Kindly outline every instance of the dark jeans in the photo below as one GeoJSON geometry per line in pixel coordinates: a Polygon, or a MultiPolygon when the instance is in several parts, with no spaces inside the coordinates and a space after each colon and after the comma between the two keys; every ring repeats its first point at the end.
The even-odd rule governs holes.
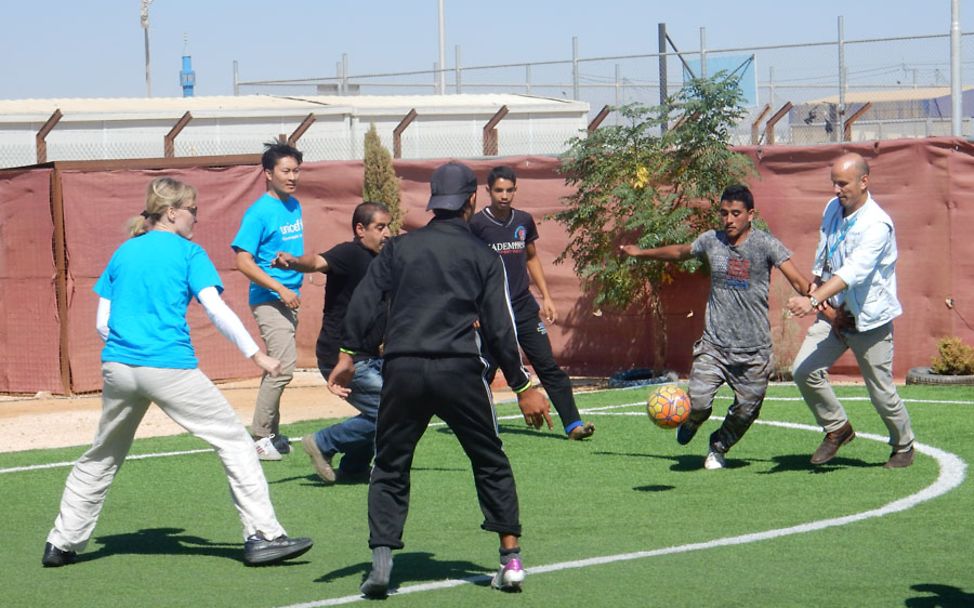
{"type": "Polygon", "coordinates": [[[482,360],[472,357],[448,357],[430,358],[401,356],[385,360],[384,383],[376,433],[376,454],[368,494],[369,547],[385,546],[400,550],[403,546],[402,535],[409,506],[410,472],[415,448],[434,414],[442,419],[455,434],[471,463],[479,503],[485,519],[481,527],[485,530],[520,535],[519,510],[513,472],[497,432],[496,418],[484,374],[485,370],[482,360]]]}
{"type": "MultiPolygon", "coordinates": [[[[324,455],[331,456],[337,453],[344,454],[340,462],[339,468],[344,474],[352,475],[367,471],[373,457],[376,421],[382,386],[382,358],[374,358],[355,362],[355,372],[350,385],[351,392],[346,401],[358,410],[359,414],[338,424],[320,429],[315,435],[316,444],[324,455]]],[[[326,380],[332,369],[320,367],[320,371],[326,380]]]]}

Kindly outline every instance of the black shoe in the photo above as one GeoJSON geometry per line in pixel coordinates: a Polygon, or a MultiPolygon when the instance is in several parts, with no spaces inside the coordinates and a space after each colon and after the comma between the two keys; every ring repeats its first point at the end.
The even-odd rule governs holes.
{"type": "Polygon", "coordinates": [[[288,436],[280,434],[271,436],[271,442],[280,454],[287,454],[291,452],[290,440],[288,436]]]}
{"type": "Polygon", "coordinates": [[[382,581],[374,580],[371,576],[360,585],[360,592],[365,596],[369,598],[381,599],[387,597],[388,593],[388,581],[382,581]]]}
{"type": "Polygon", "coordinates": [[[244,563],[249,566],[267,565],[298,557],[312,548],[314,542],[309,538],[292,538],[282,535],[272,540],[268,540],[259,535],[254,535],[247,539],[244,546],[244,563]]]}
{"type": "Polygon", "coordinates": [[[45,544],[42,562],[43,567],[59,567],[72,564],[77,561],[77,554],[73,551],[65,551],[60,549],[49,542],[45,544]]]}

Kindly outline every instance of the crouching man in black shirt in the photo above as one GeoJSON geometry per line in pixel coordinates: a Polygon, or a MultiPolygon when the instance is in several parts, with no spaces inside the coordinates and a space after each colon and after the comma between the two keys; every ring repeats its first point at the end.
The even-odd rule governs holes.
{"type": "Polygon", "coordinates": [[[368,505],[372,570],[360,590],[369,597],[386,596],[392,567],[391,550],[403,548],[402,535],[408,509],[411,464],[415,448],[434,414],[443,420],[456,435],[471,462],[480,506],[485,518],[482,528],[500,534],[500,567],[491,584],[498,589],[519,590],[524,577],[518,542],[521,530],[514,476],[497,431],[497,423],[475,322],[479,320],[480,332],[514,393],[525,420],[533,428],[552,427],[547,400],[532,386],[520,358],[502,259],[471,233],[468,224],[476,209],[476,177],[467,166],[451,162],[433,171],[428,208],[435,216],[425,227],[387,242],[354,293],[344,320],[341,357],[329,378],[329,390],[343,397],[354,371],[353,354],[367,348],[368,335],[378,306],[387,298],[389,307],[384,344],[384,382],[376,430],[376,454],[369,489],[368,505]]]}

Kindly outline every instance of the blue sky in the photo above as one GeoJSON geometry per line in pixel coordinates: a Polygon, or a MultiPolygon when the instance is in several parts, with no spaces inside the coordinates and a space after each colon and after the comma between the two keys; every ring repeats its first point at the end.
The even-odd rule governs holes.
{"type": "MultiPolygon", "coordinates": [[[[577,36],[581,57],[655,53],[658,22],[664,22],[680,50],[695,50],[699,46],[701,26],[706,29],[706,47],[712,49],[829,41],[836,39],[837,17],[843,15],[847,40],[950,32],[950,0],[818,0],[811,2],[756,0],[682,0],[662,2],[650,0],[602,0],[598,3],[567,0],[445,0],[447,67],[454,64],[454,47],[459,44],[464,66],[569,59],[572,36],[577,36]]],[[[149,10],[153,96],[180,96],[178,77],[185,34],[197,79],[196,95],[229,95],[233,93],[233,60],[237,60],[242,81],[334,76],[342,54],[347,52],[351,74],[430,69],[438,56],[437,0],[293,0],[289,2],[259,2],[252,0],[154,0],[149,10]]],[[[140,24],[140,0],[34,0],[30,2],[5,2],[1,12],[5,30],[0,38],[0,99],[64,97],[143,97],[146,93],[143,31],[140,24]]],[[[962,2],[960,24],[963,32],[974,32],[974,3],[962,2]]],[[[834,65],[831,51],[822,61],[834,65]]],[[[974,58],[974,48],[964,54],[974,58]]]]}

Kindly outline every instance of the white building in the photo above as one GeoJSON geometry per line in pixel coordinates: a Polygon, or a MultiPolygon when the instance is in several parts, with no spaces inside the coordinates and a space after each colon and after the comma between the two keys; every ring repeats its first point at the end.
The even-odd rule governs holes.
{"type": "Polygon", "coordinates": [[[173,140],[174,157],[260,154],[263,142],[291,136],[311,113],[315,119],[297,141],[307,161],[361,159],[365,133],[374,122],[385,147],[393,151],[393,131],[413,109],[417,114],[401,134],[401,158],[471,158],[485,155],[484,128],[504,107],[508,111],[497,123],[496,156],[562,154],[569,139],[585,132],[589,105],[584,102],[519,94],[462,94],[454,95],[370,96],[272,96],[266,95],[168,98],[80,99],[41,99],[0,101],[0,167],[24,166],[38,162],[36,136],[57,111],[62,116],[44,138],[47,161],[146,158],[165,157],[164,139],[188,111],[191,118],[173,140]]]}

